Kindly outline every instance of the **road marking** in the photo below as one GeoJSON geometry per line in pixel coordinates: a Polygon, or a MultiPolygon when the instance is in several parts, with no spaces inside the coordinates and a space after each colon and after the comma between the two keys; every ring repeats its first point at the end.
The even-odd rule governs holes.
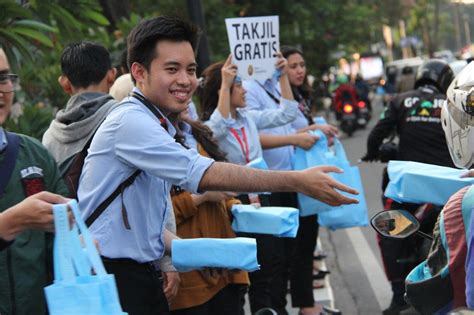
{"type": "Polygon", "coordinates": [[[349,239],[353,246],[354,250],[357,255],[361,265],[364,270],[374,294],[381,309],[384,309],[391,302],[386,298],[392,296],[391,288],[384,272],[373,252],[370,247],[360,228],[351,228],[345,230],[349,239]]]}

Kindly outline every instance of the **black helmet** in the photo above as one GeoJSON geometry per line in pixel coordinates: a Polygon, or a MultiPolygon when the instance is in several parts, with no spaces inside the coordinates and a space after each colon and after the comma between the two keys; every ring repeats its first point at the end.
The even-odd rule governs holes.
{"type": "Polygon", "coordinates": [[[426,84],[431,84],[435,86],[439,89],[441,93],[445,94],[450,84],[454,78],[453,72],[449,65],[443,60],[439,59],[432,59],[425,62],[418,68],[416,77],[415,88],[417,88],[426,84]]]}

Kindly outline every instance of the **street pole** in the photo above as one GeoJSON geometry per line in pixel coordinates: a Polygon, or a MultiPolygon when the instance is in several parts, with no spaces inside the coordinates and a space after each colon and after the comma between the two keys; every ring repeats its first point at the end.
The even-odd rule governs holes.
{"type": "Polygon", "coordinates": [[[455,2],[453,7],[454,13],[454,26],[455,36],[456,46],[456,50],[458,50],[462,48],[462,44],[460,27],[459,8],[459,2],[455,2]]]}
{"type": "Polygon", "coordinates": [[[205,20],[202,8],[201,0],[187,0],[188,9],[190,18],[192,22],[199,26],[202,32],[199,43],[197,54],[198,71],[197,75],[200,76],[201,72],[210,64],[210,54],[205,23],[205,20]]]}
{"type": "Polygon", "coordinates": [[[466,40],[466,45],[469,46],[471,45],[471,40],[470,29],[468,16],[467,14],[463,14],[463,18],[464,28],[466,40]]]}
{"type": "MultiPolygon", "coordinates": [[[[406,39],[406,33],[405,24],[404,20],[399,20],[400,36],[402,39],[406,39]]],[[[403,59],[405,59],[409,57],[408,47],[402,47],[402,53],[403,59]]]]}

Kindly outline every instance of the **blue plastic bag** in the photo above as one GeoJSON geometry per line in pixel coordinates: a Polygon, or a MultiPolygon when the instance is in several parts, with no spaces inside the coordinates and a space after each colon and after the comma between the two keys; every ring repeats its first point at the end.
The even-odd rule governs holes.
{"type": "Polygon", "coordinates": [[[72,200],[67,204],[53,205],[55,228],[55,237],[53,254],[54,262],[54,283],[44,289],[50,315],[78,315],[82,314],[99,315],[124,315],[120,305],[115,279],[113,275],[107,274],[101,260],[91,236],[82,218],[76,201],[72,200]],[[71,231],[69,227],[67,210],[68,206],[72,209],[75,221],[71,231]],[[85,247],[81,245],[81,241],[79,237],[80,230],[85,247]],[[92,268],[96,274],[91,274],[92,268]]]}
{"type": "MultiPolygon", "coordinates": [[[[320,138],[308,151],[300,148],[296,148],[293,163],[293,169],[298,170],[303,170],[311,167],[325,165],[335,165],[340,167],[348,163],[346,155],[342,145],[339,140],[335,139],[333,150],[328,147],[327,138],[321,131],[317,130],[312,133],[320,138]]],[[[333,209],[334,207],[315,199],[300,193],[298,193],[298,200],[300,207],[300,216],[307,216],[321,213],[333,209]]]]}
{"type": "Polygon", "coordinates": [[[235,232],[255,233],[264,234],[268,234],[280,237],[288,237],[295,238],[297,233],[299,224],[299,210],[295,208],[285,207],[263,207],[257,208],[251,205],[233,205],[232,210],[233,218],[232,227],[235,232]]]}
{"type": "Polygon", "coordinates": [[[206,268],[221,268],[242,270],[251,272],[259,269],[257,258],[256,240],[252,238],[232,238],[226,239],[204,238],[197,238],[195,239],[176,239],[172,241],[172,264],[179,272],[184,272],[206,268]]]}
{"type": "MultiPolygon", "coordinates": [[[[332,230],[361,226],[368,226],[368,214],[366,201],[364,191],[364,189],[358,167],[347,164],[345,165],[336,165],[343,169],[345,173],[339,174],[333,174],[333,177],[337,180],[359,191],[359,195],[355,196],[355,198],[360,202],[357,204],[344,205],[339,207],[334,207],[329,211],[323,212],[318,215],[318,221],[321,226],[325,226],[332,230]]],[[[353,198],[354,196],[344,192],[340,192],[342,194],[353,198]]]]}
{"type": "Polygon", "coordinates": [[[388,173],[390,181],[385,191],[385,196],[399,202],[420,203],[432,203],[438,205],[444,205],[455,192],[468,185],[474,184],[474,178],[461,178],[460,176],[467,172],[464,170],[416,162],[402,161],[390,161],[388,165],[388,173]]]}

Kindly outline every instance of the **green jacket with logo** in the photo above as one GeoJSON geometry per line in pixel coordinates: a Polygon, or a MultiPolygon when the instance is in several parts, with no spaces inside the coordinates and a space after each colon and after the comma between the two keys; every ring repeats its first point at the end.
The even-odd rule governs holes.
{"type": "MultiPolygon", "coordinates": [[[[18,235],[12,245],[0,252],[0,315],[9,315],[46,314],[47,310],[43,289],[52,279],[52,234],[39,231],[28,230],[18,235]]],[[[14,170],[4,193],[0,198],[0,212],[22,201],[25,197],[44,190],[63,195],[67,195],[68,191],[62,180],[54,160],[40,142],[32,138],[20,134],[20,146],[14,170]]],[[[0,152],[0,166],[6,157],[0,152]]]]}

